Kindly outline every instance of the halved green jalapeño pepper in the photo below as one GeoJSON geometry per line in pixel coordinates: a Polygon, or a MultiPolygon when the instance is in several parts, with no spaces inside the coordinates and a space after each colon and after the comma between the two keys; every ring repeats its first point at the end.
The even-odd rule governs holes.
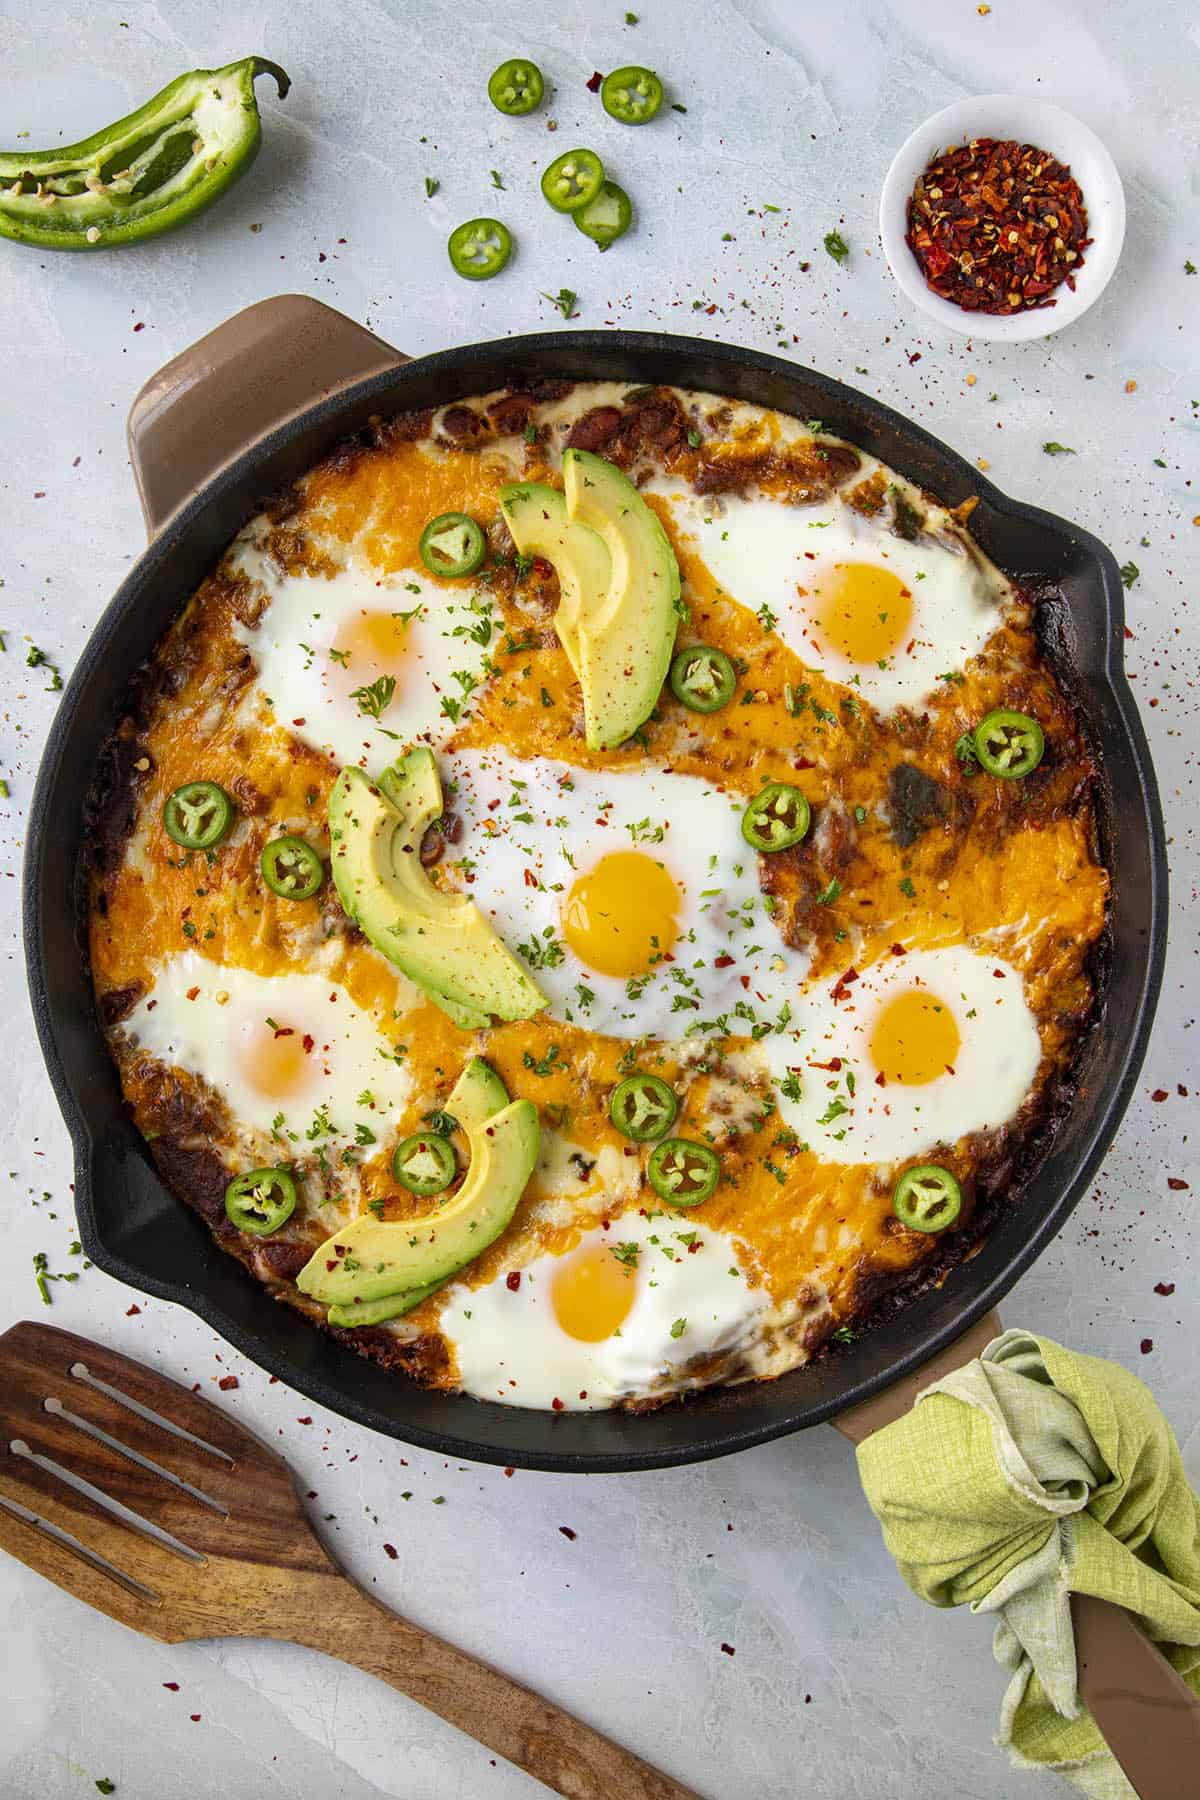
{"type": "Polygon", "coordinates": [[[459,275],[470,280],[485,280],[497,275],[507,264],[513,251],[513,239],[507,227],[494,218],[482,217],[464,222],[451,233],[447,246],[450,262],[459,275]]]}
{"type": "Polygon", "coordinates": [[[225,1194],[225,1210],[230,1221],[242,1231],[254,1235],[267,1235],[279,1229],[291,1215],[297,1203],[297,1187],[292,1173],[284,1167],[270,1167],[253,1170],[236,1177],[228,1184],[225,1194]]]}
{"type": "Polygon", "coordinates": [[[655,117],[661,108],[664,96],[662,83],[654,72],[642,66],[625,66],[612,72],[604,79],[600,92],[604,110],[612,117],[622,123],[637,125],[647,122],[655,117]]]}
{"type": "Polygon", "coordinates": [[[324,865],[317,850],[303,838],[289,833],[267,843],[261,854],[260,865],[264,881],[272,893],[281,898],[296,901],[306,900],[316,894],[324,880],[324,865]]]}
{"type": "Polygon", "coordinates": [[[472,574],[482,565],[486,552],[486,542],[483,531],[477,522],[464,513],[450,512],[435,517],[424,528],[419,543],[419,553],[425,566],[431,573],[448,578],[456,578],[472,574]]]}
{"type": "Polygon", "coordinates": [[[170,794],[163,807],[163,823],[168,834],[175,843],[188,850],[205,850],[215,847],[227,834],[233,823],[234,807],[229,795],[216,783],[204,779],[182,784],[170,794]]]}
{"type": "Polygon", "coordinates": [[[0,152],[0,236],[45,249],[92,250],[139,242],[182,224],[213,202],[250,166],[262,140],[254,80],[264,72],[274,77],[281,99],[289,92],[289,77],[276,63],[252,56],[217,70],[197,70],[180,76],[137,110],[79,143],[49,150],[0,152]]]}
{"type": "Polygon", "coordinates": [[[632,208],[628,195],[618,184],[606,179],[592,198],[572,214],[576,227],[604,250],[628,230],[632,216],[632,208]]]}
{"type": "Polygon", "coordinates": [[[622,1080],[613,1091],[610,1102],[610,1119],[623,1135],[635,1141],[650,1141],[661,1137],[672,1125],[678,1113],[678,1100],[669,1085],[658,1076],[638,1072],[622,1080]]]}
{"type": "Polygon", "coordinates": [[[893,1196],[893,1210],[898,1219],[910,1229],[929,1234],[945,1230],[955,1223],[961,1211],[962,1197],[960,1185],[953,1173],[939,1165],[922,1165],[908,1170],[896,1186],[893,1196]]]}
{"type": "Polygon", "coordinates": [[[975,753],[983,770],[995,778],[1012,779],[1028,776],[1040,763],[1044,753],[1044,733],[1036,719],[1019,712],[1000,709],[988,714],[975,728],[973,738],[975,753]]]}
{"type": "Polygon", "coordinates": [[[544,82],[540,69],[528,59],[514,58],[503,62],[492,74],[488,83],[488,94],[494,106],[506,115],[519,116],[532,112],[539,104],[544,94],[544,82]]]}
{"type": "Polygon", "coordinates": [[[393,1155],[392,1166],[395,1179],[410,1192],[422,1198],[442,1192],[453,1180],[457,1171],[457,1162],[453,1146],[448,1139],[435,1133],[425,1132],[408,1137],[398,1145],[393,1155]]]}
{"type": "Polygon", "coordinates": [[[687,709],[700,713],[711,713],[722,709],[732,697],[736,687],[736,671],[733,662],[725,652],[713,646],[694,644],[678,652],[670,666],[669,680],[672,693],[687,709]]]}
{"type": "Polygon", "coordinates": [[[764,854],[774,853],[790,847],[801,841],[807,832],[811,816],[809,802],[801,790],[788,784],[775,782],[766,785],[745,810],[741,823],[742,836],[752,847],[764,854]]]}
{"type": "Polygon", "coordinates": [[[577,148],[558,157],[544,171],[541,181],[543,195],[554,209],[561,212],[575,212],[587,206],[598,194],[605,180],[603,164],[596,153],[586,148],[577,148]]]}
{"type": "Polygon", "coordinates": [[[709,1146],[681,1138],[670,1138],[658,1144],[650,1156],[647,1169],[650,1184],[659,1197],[674,1207],[689,1207],[700,1203],[710,1197],[719,1184],[721,1167],[717,1154],[709,1146]]]}

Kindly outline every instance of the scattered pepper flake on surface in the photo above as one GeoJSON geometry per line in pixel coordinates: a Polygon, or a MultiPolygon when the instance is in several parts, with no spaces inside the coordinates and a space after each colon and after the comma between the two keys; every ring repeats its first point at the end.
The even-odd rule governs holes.
{"type": "Polygon", "coordinates": [[[1153,1339],[1146,1337],[1141,1340],[1140,1347],[1141,1354],[1148,1354],[1153,1351],[1154,1345],[1153,1339]]]}
{"type": "Polygon", "coordinates": [[[1189,1184],[1186,1180],[1176,1177],[1167,1177],[1167,1185],[1169,1190],[1177,1192],[1182,1192],[1189,1191],[1189,1184]]]}
{"type": "Polygon", "coordinates": [[[598,71],[594,71],[592,75],[585,84],[589,92],[595,93],[599,91],[604,79],[603,74],[598,71]]]}
{"type": "Polygon", "coordinates": [[[935,155],[917,181],[908,202],[906,239],[931,291],[965,310],[1007,315],[1056,304],[1054,290],[1064,282],[1072,290],[1090,240],[1084,198],[1068,167],[1037,146],[982,136],[935,155]]]}
{"type": "Polygon", "coordinates": [[[239,1388],[239,1378],[234,1375],[226,1375],[219,1380],[217,1385],[220,1391],[226,1392],[235,1390],[239,1388]]]}
{"type": "Polygon", "coordinates": [[[1161,1281],[1155,1284],[1154,1291],[1157,1295],[1164,1297],[1168,1297],[1174,1294],[1176,1286],[1175,1282],[1165,1282],[1161,1281]]]}
{"type": "Polygon", "coordinates": [[[392,1560],[398,1560],[398,1552],[394,1545],[384,1542],[383,1548],[386,1555],[392,1560]]]}
{"type": "Polygon", "coordinates": [[[1138,382],[1134,379],[1130,379],[1125,382],[1124,390],[1127,394],[1131,394],[1137,391],[1138,382]]]}
{"type": "Polygon", "coordinates": [[[721,1651],[731,1657],[736,1654],[734,1646],[726,1642],[722,1642],[720,1646],[721,1651]]]}
{"type": "Polygon", "coordinates": [[[577,1532],[573,1529],[564,1525],[558,1528],[561,1534],[570,1541],[575,1541],[577,1537],[577,1532]]]}

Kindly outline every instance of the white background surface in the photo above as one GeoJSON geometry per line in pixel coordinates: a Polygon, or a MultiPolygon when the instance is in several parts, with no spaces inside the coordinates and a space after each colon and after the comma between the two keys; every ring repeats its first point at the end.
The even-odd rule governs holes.
{"type": "MultiPolygon", "coordinates": [[[[16,879],[37,756],[56,702],[24,660],[31,639],[69,667],[142,538],[122,437],[128,401],[150,371],[237,308],[281,290],[315,293],[412,353],[561,323],[538,290],[577,289],[580,325],[663,326],[774,348],[875,392],[990,469],[1001,488],[1083,522],[1143,571],[1131,593],[1128,656],[1157,758],[1173,855],[1174,934],[1160,1013],[1140,1090],[1093,1193],[1005,1305],[1006,1318],[1116,1358],[1152,1382],[1200,1478],[1200,1398],[1195,1357],[1199,1163],[1189,1135],[1194,1095],[1197,665],[1200,484],[1200,280],[1183,269],[1200,261],[1198,23],[1184,0],[1106,7],[1027,0],[908,0],[893,6],[826,0],[634,0],[642,23],[628,28],[618,1],[536,0],[501,8],[466,0],[87,5],[3,2],[0,143],[70,141],[136,105],[178,71],[259,51],[284,63],[295,89],[282,107],[262,81],[267,143],[249,179],[181,236],[109,256],[53,257],[0,242],[0,763],[12,797],[1,805],[5,1115],[0,1324],[31,1314],[105,1339],[189,1382],[239,1375],[230,1407],[289,1454],[336,1554],[382,1598],[578,1710],[714,1800],[813,1796],[995,1800],[1037,1791],[989,1743],[1001,1687],[984,1621],[926,1610],[902,1587],[861,1497],[849,1448],[828,1428],[714,1465],[630,1478],[562,1478],[447,1464],[345,1425],[248,1367],[187,1313],[134,1295],[91,1268],[40,1308],[30,1258],[44,1249],[54,1272],[74,1267],[69,1148],[32,1039],[18,939],[16,879]],[[1008,89],[1043,94],[1083,116],[1108,142],[1125,179],[1131,224],[1122,266],[1100,304],[1065,336],[1005,350],[936,334],[901,301],[878,252],[873,213],[891,151],[926,114],[964,94],[1008,89]],[[635,197],[638,231],[603,258],[539,199],[536,173],[572,142],[593,143],[635,197]],[[632,132],[604,119],[585,79],[628,59],[658,67],[686,111],[632,132]],[[472,287],[449,274],[443,243],[452,224],[483,211],[502,215],[520,236],[520,256],[500,280],[472,287]],[[501,119],[483,93],[490,68],[514,51],[533,55],[557,89],[530,121],[501,119]],[[840,270],[820,246],[835,225],[852,247],[840,270]],[[1044,456],[1047,438],[1074,446],[1076,456],[1044,456]]],[[[163,1648],[123,1631],[0,1558],[0,1796],[85,1796],[107,1774],[122,1798],[520,1800],[534,1785],[370,1679],[298,1650],[252,1643],[163,1648]]]]}

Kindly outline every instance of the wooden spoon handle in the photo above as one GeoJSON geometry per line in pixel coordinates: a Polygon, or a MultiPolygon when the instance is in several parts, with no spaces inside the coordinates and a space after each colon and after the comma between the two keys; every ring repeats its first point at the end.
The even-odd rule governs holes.
{"type": "Polygon", "coordinates": [[[385,1608],[345,1577],[331,1594],[325,1582],[321,1605],[305,1615],[298,1607],[289,1619],[286,1636],[374,1674],[569,1800],[700,1800],[697,1795],[526,1688],[385,1608]]]}

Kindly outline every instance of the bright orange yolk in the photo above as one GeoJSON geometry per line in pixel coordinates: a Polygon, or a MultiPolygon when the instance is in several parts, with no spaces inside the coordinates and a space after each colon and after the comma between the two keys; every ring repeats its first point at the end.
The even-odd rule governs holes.
{"type": "Polygon", "coordinates": [[[818,606],[818,628],[826,644],[849,660],[858,663],[877,663],[893,654],[909,635],[913,609],[913,593],[892,571],[872,563],[841,562],[823,571],[815,589],[818,606]]]}
{"type": "Polygon", "coordinates": [[[637,1279],[635,1271],[620,1262],[608,1244],[600,1242],[584,1248],[560,1261],[551,1280],[551,1302],[557,1322],[567,1335],[584,1342],[599,1342],[612,1336],[619,1328],[631,1310],[636,1294],[637,1279]]]}
{"type": "Polygon", "coordinates": [[[646,973],[672,951],[678,935],[677,913],[682,900],[673,879],[662,865],[640,851],[624,851],[605,854],[596,865],[576,878],[566,899],[563,918],[564,937],[585,967],[600,973],[625,978],[646,973]]]}
{"type": "Polygon", "coordinates": [[[241,1025],[235,1050],[235,1061],[243,1078],[258,1094],[271,1099],[286,1099],[293,1096],[307,1084],[312,1059],[305,1053],[303,1033],[295,1028],[288,1035],[285,1021],[278,1021],[278,1031],[264,1021],[248,1020],[241,1025]]]}
{"type": "Polygon", "coordinates": [[[870,1056],[877,1070],[889,1081],[909,1085],[924,1085],[952,1070],[962,1042],[953,1012],[942,1000],[924,990],[914,989],[900,993],[884,1005],[874,1023],[870,1043],[870,1056]]]}
{"type": "Polygon", "coordinates": [[[401,618],[384,611],[361,611],[353,614],[342,623],[330,647],[332,654],[331,676],[336,675],[337,686],[344,684],[350,689],[369,685],[382,675],[391,675],[399,681],[403,674],[408,647],[407,638],[409,627],[401,618]]]}

